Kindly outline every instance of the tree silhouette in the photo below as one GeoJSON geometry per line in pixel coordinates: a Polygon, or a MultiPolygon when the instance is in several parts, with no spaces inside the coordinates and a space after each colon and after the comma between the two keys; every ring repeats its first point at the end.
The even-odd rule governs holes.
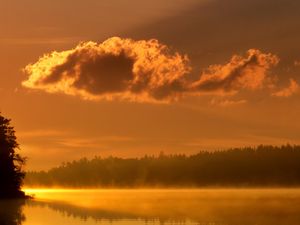
{"type": "Polygon", "coordinates": [[[264,187],[270,186],[295,187],[300,187],[300,145],[267,146],[262,145],[254,148],[249,147],[229,149],[224,151],[214,151],[216,152],[203,151],[193,155],[174,155],[160,154],[160,156],[145,156],[141,158],[126,158],[110,157],[106,158],[96,157],[92,159],[84,158],[80,160],[65,163],[58,167],[45,171],[36,172],[32,171],[27,173],[25,184],[31,186],[41,186],[88,187],[92,188],[97,187],[183,187],[227,186],[264,187]]]}
{"type": "Polygon", "coordinates": [[[22,169],[25,162],[25,159],[15,152],[19,147],[15,134],[14,128],[10,124],[10,119],[5,118],[0,113],[0,183],[1,181],[0,190],[0,198],[20,198],[25,197],[25,193],[21,191],[21,187],[25,174],[22,169]]]}

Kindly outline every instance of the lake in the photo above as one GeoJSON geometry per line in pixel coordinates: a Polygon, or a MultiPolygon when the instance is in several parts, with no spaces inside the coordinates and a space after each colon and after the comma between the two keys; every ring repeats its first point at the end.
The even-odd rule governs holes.
{"type": "Polygon", "coordinates": [[[0,225],[90,225],[94,224],[137,225],[175,224],[216,225],[300,225],[300,189],[179,189],[145,189],[123,190],[74,190],[52,189],[26,189],[26,193],[35,196],[34,200],[18,201],[0,201],[0,225]]]}

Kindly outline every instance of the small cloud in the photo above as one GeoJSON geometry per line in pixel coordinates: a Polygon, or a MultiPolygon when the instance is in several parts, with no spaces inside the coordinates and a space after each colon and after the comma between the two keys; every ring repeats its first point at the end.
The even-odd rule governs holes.
{"type": "Polygon", "coordinates": [[[269,81],[268,76],[269,69],[277,65],[280,59],[275,55],[262,53],[261,51],[253,49],[249,49],[247,53],[246,57],[236,55],[235,54],[227,64],[223,65],[212,65],[202,73],[200,79],[192,84],[192,88],[198,92],[209,93],[217,95],[223,95],[234,94],[243,89],[250,90],[255,90],[261,88],[269,81]]]}
{"type": "Polygon", "coordinates": [[[107,143],[113,143],[111,142],[119,143],[130,142],[135,140],[135,139],[131,137],[121,136],[105,136],[103,137],[91,137],[87,138],[77,137],[72,137],[62,138],[59,142],[58,140],[58,144],[65,147],[76,148],[99,148],[105,146],[106,146],[107,143]]]}
{"type": "Polygon", "coordinates": [[[210,103],[214,106],[227,107],[233,106],[242,105],[247,103],[247,100],[243,99],[239,100],[235,100],[225,99],[220,100],[213,98],[210,103]]]}
{"type": "Polygon", "coordinates": [[[50,137],[56,137],[69,135],[69,133],[68,131],[60,130],[33,130],[29,131],[24,131],[18,132],[18,136],[21,138],[33,138],[50,137]]]}
{"type": "Polygon", "coordinates": [[[284,88],[283,89],[276,92],[272,94],[272,96],[281,97],[288,97],[293,96],[293,95],[298,93],[299,92],[299,88],[300,88],[298,83],[293,79],[290,79],[290,83],[288,87],[284,88]]]}

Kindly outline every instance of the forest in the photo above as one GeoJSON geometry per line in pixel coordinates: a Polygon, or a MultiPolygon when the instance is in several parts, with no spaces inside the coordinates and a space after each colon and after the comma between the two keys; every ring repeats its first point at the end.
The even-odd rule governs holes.
{"type": "Polygon", "coordinates": [[[58,187],[118,187],[122,188],[141,187],[224,187],[230,186],[241,187],[268,187],[277,186],[292,187],[300,185],[300,145],[269,146],[265,145],[261,145],[256,147],[234,148],[215,152],[204,151],[191,155],[180,154],[168,155],[162,153],[158,156],[152,156],[146,155],[140,158],[96,157],[92,159],[83,158],[79,160],[65,163],[55,168],[45,171],[28,171],[25,180],[25,185],[29,187],[58,187]]]}

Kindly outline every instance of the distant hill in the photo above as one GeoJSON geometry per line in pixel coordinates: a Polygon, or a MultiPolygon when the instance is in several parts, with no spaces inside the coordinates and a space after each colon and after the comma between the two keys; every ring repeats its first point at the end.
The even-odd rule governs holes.
{"type": "Polygon", "coordinates": [[[61,166],[45,171],[33,172],[35,171],[28,172],[25,181],[25,186],[45,186],[49,187],[53,186],[72,187],[195,187],[218,186],[249,186],[253,187],[257,186],[261,187],[266,186],[300,186],[300,146],[285,145],[280,147],[262,145],[255,148],[237,148],[214,152],[202,151],[197,154],[187,156],[183,154],[177,155],[166,155],[162,153],[158,156],[145,156],[141,158],[129,158],[127,159],[115,157],[88,159],[84,158],[80,160],[62,164],[61,166]]]}

